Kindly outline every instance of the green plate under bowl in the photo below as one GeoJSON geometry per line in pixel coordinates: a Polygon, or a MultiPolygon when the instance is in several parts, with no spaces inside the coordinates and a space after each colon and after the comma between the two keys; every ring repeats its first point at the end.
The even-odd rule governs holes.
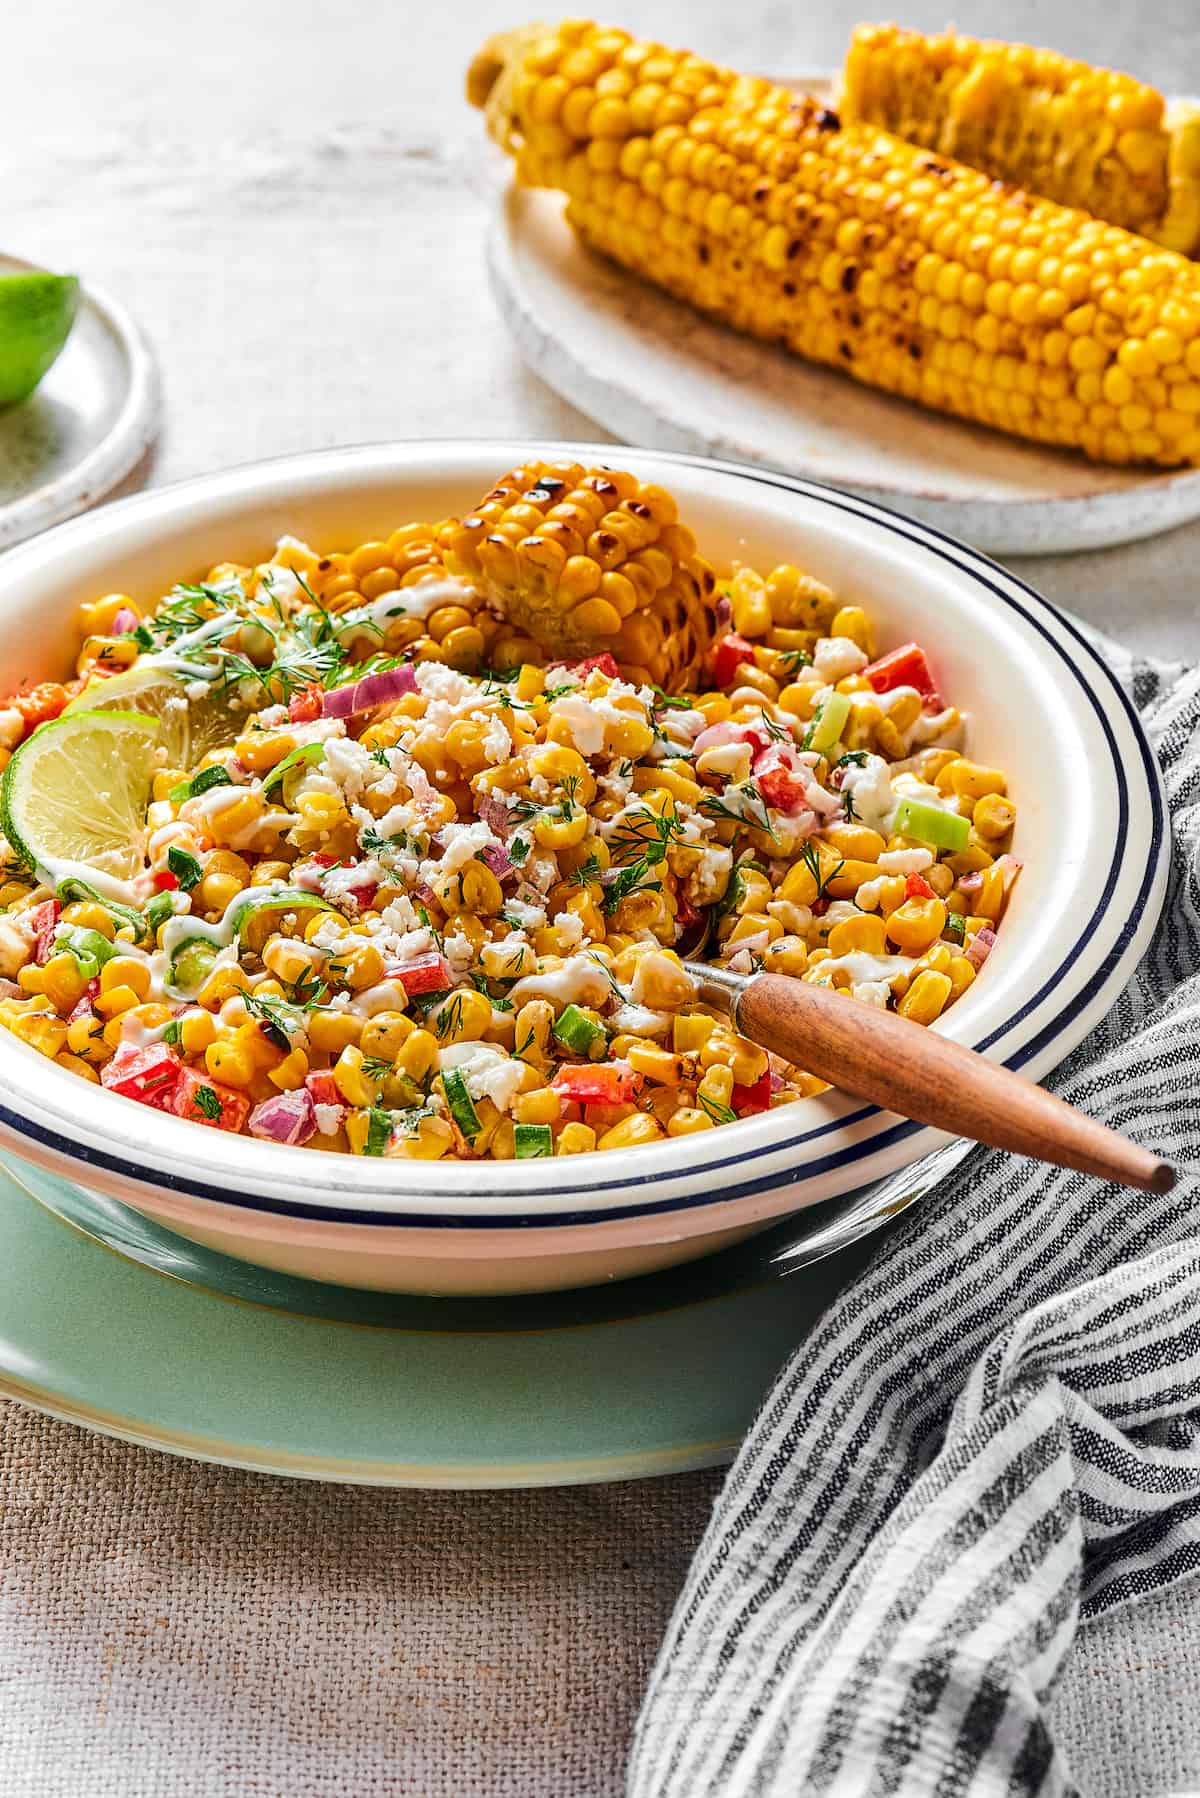
{"type": "MultiPolygon", "coordinates": [[[[808,1213],[721,1255],[661,1275],[573,1292],[489,1300],[426,1299],[359,1292],[275,1275],[195,1246],[112,1201],[19,1162],[0,1167],[0,1394],[125,1440],[200,1459],[296,1477],[423,1487],[513,1487],[627,1479],[717,1464],[731,1458],[776,1370],[872,1249],[867,1236],[809,1265],[822,1226],[808,1213]]],[[[884,1203],[862,1209],[865,1229],[918,1196],[966,1147],[958,1144],[892,1181],[884,1203]]]]}

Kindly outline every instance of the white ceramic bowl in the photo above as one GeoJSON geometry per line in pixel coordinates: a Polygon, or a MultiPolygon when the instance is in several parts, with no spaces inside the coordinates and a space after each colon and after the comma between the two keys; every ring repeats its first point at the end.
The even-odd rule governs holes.
{"type": "MultiPolygon", "coordinates": [[[[74,651],[73,610],[82,599],[119,589],[145,602],[220,559],[258,560],[288,531],[325,546],[348,546],[408,521],[470,507],[504,470],[541,451],[624,466],[670,487],[712,561],[799,562],[875,615],[884,643],[918,637],[927,645],[945,691],[970,714],[970,743],[981,758],[1006,769],[1020,810],[1017,849],[1026,862],[996,947],[981,976],[938,1028],[1036,1078],[1058,1063],[1110,1004],[1148,940],[1160,910],[1167,866],[1162,803],[1156,767],[1136,719],[1113,678],[1071,624],[1009,574],[958,543],[861,500],[765,471],[609,446],[431,442],[316,453],[235,470],[128,500],[52,531],[0,559],[0,692],[31,676],[63,675],[74,651]]],[[[848,1193],[923,1156],[944,1140],[936,1133],[832,1093],[706,1134],[637,1150],[543,1161],[426,1164],[332,1156],[220,1134],[120,1100],[69,1075],[0,1029],[0,1138],[23,1158],[117,1198],[193,1240],[277,1270],[376,1289],[466,1293],[552,1289],[638,1273],[700,1255],[785,1213],[848,1193]]]]}

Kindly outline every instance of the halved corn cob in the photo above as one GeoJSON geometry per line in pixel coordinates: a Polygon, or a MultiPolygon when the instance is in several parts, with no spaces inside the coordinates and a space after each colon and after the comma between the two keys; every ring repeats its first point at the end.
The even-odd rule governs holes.
{"type": "Polygon", "coordinates": [[[572,22],[538,36],[517,33],[508,47],[493,39],[472,68],[468,91],[488,108],[490,129],[515,156],[518,180],[567,192],[567,218],[585,242],[717,318],[890,392],[1043,442],[1076,447],[1101,460],[1176,465],[1200,460],[1200,268],[1116,227],[993,182],[986,176],[866,125],[844,126],[831,110],[782,88],[588,23],[572,22]]]}
{"type": "MultiPolygon", "coordinates": [[[[695,553],[695,538],[677,522],[675,503],[662,487],[643,485],[630,473],[578,464],[536,462],[509,472],[469,517],[442,525],[437,538],[448,571],[467,577],[542,653],[571,659],[607,649],[632,677],[676,689],[693,680],[710,645],[715,579],[711,567],[695,553]]],[[[520,659],[521,644],[497,644],[507,661],[520,659]]]]}
{"type": "Polygon", "coordinates": [[[854,32],[844,68],[840,106],[845,121],[872,124],[1061,203],[1074,206],[1191,256],[1200,248],[1200,112],[1182,101],[1169,108],[1161,93],[1131,77],[1028,46],[972,39],[953,32],[927,35],[890,25],[862,25],[854,32]]]}

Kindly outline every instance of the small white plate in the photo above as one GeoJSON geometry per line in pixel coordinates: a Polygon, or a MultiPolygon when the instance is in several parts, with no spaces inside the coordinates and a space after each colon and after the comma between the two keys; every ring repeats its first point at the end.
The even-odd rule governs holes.
{"type": "MultiPolygon", "coordinates": [[[[0,550],[95,504],[131,472],[156,438],[159,413],[159,382],[156,364],[145,338],[124,309],[92,286],[82,288],[78,316],[66,347],[34,394],[20,405],[0,410],[0,550]]],[[[0,253],[0,273],[22,272],[33,265],[0,253]]]]}
{"type": "MultiPolygon", "coordinates": [[[[1132,471],[1089,463],[1078,455],[1043,448],[923,409],[722,327],[582,246],[563,218],[562,195],[510,188],[491,230],[487,262],[494,296],[521,353],[543,380],[621,440],[762,465],[830,485],[892,507],[995,554],[1040,554],[1100,548],[1151,536],[1200,517],[1200,471],[1132,471]]],[[[829,93],[825,75],[788,82],[811,93],[829,93]]]]}

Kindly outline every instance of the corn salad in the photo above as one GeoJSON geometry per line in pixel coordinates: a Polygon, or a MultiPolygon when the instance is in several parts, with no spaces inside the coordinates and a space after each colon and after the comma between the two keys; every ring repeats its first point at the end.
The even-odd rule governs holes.
{"type": "MultiPolygon", "coordinates": [[[[78,1078],[209,1126],[333,1152],[421,1159],[565,1155],[646,1144],[703,1131],[814,1094],[821,1084],[742,1037],[698,996],[680,954],[711,919],[708,954],[734,970],[785,972],[929,1024],[973,982],[991,947],[1018,864],[1010,851],[1015,812],[1003,772],[962,754],[963,722],[916,642],[880,649],[867,613],[795,566],[711,575],[663,495],[646,528],[675,533],[664,550],[637,537],[608,549],[639,603],[593,621],[615,646],[586,655],[586,569],[505,607],[513,575],[471,520],[404,528],[345,554],[322,556],[290,538],[256,568],[223,564],[146,612],[120,594],[83,607],[77,679],[11,696],[0,708],[6,763],[35,726],[114,679],[175,682],[199,752],[171,766],[167,725],[156,748],[137,875],[50,882],[6,844],[0,879],[0,1023],[78,1078]],[[662,656],[678,665],[671,692],[647,672],[662,656]],[[553,653],[569,611],[571,655],[553,653]],[[683,649],[668,625],[689,613],[683,649]]],[[[554,493],[583,493],[581,469],[535,470],[528,501],[516,470],[492,508],[517,509],[526,554],[554,493]]]]}

